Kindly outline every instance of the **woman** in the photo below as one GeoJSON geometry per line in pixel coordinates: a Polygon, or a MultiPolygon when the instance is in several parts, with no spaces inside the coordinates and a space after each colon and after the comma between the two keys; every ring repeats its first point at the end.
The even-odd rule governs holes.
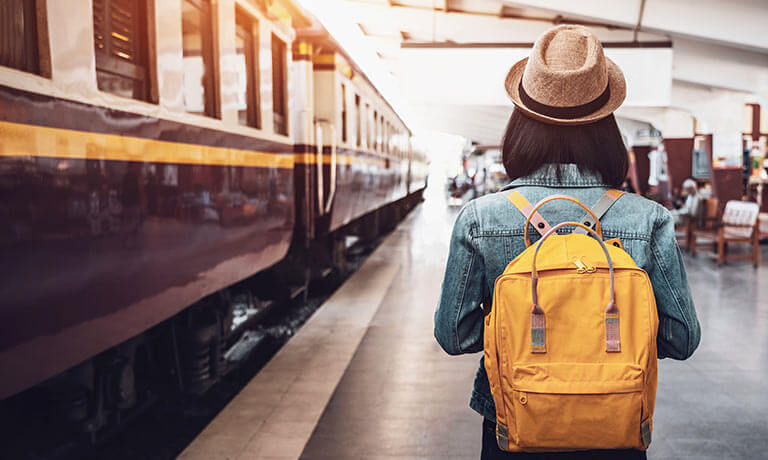
{"type": "MultiPolygon", "coordinates": [[[[506,88],[515,106],[503,139],[503,163],[512,182],[497,193],[488,195],[470,202],[459,212],[453,231],[441,298],[435,316],[435,337],[449,355],[483,351],[483,305],[489,305],[494,282],[508,263],[524,250],[523,233],[524,217],[505,197],[513,188],[533,203],[553,194],[571,195],[590,207],[610,188],[620,187],[626,176],[628,165],[627,153],[613,114],[625,97],[625,82],[621,70],[604,56],[599,40],[587,28],[567,25],[552,28],[536,41],[530,57],[515,64],[506,78],[506,88]]],[[[700,331],[679,249],[675,240],[673,218],[666,209],[637,195],[625,194],[601,219],[605,239],[618,238],[634,260],[650,277],[659,312],[658,353],[660,358],[687,359],[699,344],[700,331]]],[[[550,454],[511,453],[500,451],[495,439],[495,410],[482,358],[469,405],[484,417],[482,458],[646,458],[642,451],[596,451],[550,454]]],[[[566,201],[558,200],[541,209],[542,216],[551,223],[580,219],[583,211],[566,201]]]]}

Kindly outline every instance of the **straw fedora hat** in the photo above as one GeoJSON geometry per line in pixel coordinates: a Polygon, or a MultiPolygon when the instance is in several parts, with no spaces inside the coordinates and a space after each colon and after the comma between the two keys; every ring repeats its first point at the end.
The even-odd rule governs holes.
{"type": "Polygon", "coordinates": [[[571,25],[562,25],[550,29],[537,39],[529,57],[514,64],[508,73],[505,82],[506,90],[516,107],[528,116],[550,124],[575,125],[590,123],[608,116],[620,106],[626,96],[626,83],[622,72],[616,64],[604,56],[602,45],[593,32],[583,26],[571,25]]]}

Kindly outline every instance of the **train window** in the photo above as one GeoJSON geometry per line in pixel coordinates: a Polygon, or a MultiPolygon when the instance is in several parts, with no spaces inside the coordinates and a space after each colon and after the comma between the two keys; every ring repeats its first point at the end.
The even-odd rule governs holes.
{"type": "Polygon", "coordinates": [[[237,93],[238,121],[242,125],[261,128],[259,94],[258,63],[259,59],[258,50],[258,22],[238,9],[236,13],[236,66],[238,77],[237,93]]]}
{"type": "Polygon", "coordinates": [[[381,114],[379,119],[378,122],[378,140],[379,150],[382,152],[386,151],[385,150],[384,139],[384,121],[383,114],[381,114]]]}
{"type": "Polygon", "coordinates": [[[391,135],[390,142],[390,146],[393,157],[397,158],[399,157],[398,146],[398,139],[399,139],[396,127],[392,125],[390,127],[391,130],[390,135],[391,135]]]}
{"type": "Polygon", "coordinates": [[[215,90],[216,84],[214,61],[211,5],[209,0],[183,0],[182,9],[183,59],[184,65],[184,107],[187,112],[212,117],[217,117],[218,113],[215,90]]]}
{"type": "Polygon", "coordinates": [[[346,143],[348,138],[347,127],[347,100],[346,85],[342,83],[341,86],[341,133],[342,143],[346,143]]]}
{"type": "Polygon", "coordinates": [[[45,23],[45,0],[1,0],[0,5],[0,66],[10,67],[19,70],[46,76],[50,76],[48,52],[47,27],[45,23]]]}
{"type": "Polygon", "coordinates": [[[371,145],[373,150],[379,150],[379,134],[378,117],[378,113],[374,109],[373,114],[373,130],[372,128],[373,136],[373,141],[371,145]]]}
{"type": "Polygon", "coordinates": [[[286,44],[273,33],[271,46],[272,54],[273,101],[273,105],[274,119],[273,124],[274,132],[280,134],[287,135],[287,118],[286,69],[286,44]]]}
{"type": "Polygon", "coordinates": [[[397,157],[397,138],[398,140],[396,128],[392,125],[390,125],[390,149],[393,155],[397,157]]]}
{"type": "Polygon", "coordinates": [[[152,100],[151,81],[149,69],[149,59],[150,55],[149,42],[150,28],[148,22],[148,1],[120,0],[93,0],[93,25],[97,83],[99,90],[135,99],[147,101],[152,100]]]}
{"type": "Polygon", "coordinates": [[[382,150],[384,153],[388,153],[388,126],[386,122],[382,119],[382,150]]]}
{"type": "Polygon", "coordinates": [[[361,126],[362,122],[361,115],[361,100],[359,95],[355,93],[355,108],[356,130],[356,145],[361,148],[362,144],[362,131],[361,126]]]}
{"type": "Polygon", "coordinates": [[[388,154],[391,154],[391,126],[388,121],[387,123],[386,121],[385,130],[385,149],[388,154]]]}
{"type": "Polygon", "coordinates": [[[371,122],[371,113],[370,104],[366,104],[365,117],[366,123],[366,145],[367,149],[373,149],[373,126],[371,122]]]}

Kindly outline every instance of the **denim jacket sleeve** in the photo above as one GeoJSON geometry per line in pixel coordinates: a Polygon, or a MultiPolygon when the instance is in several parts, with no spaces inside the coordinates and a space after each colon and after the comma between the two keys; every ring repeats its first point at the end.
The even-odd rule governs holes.
{"type": "Polygon", "coordinates": [[[675,238],[673,218],[667,209],[659,207],[657,219],[650,242],[651,263],[647,270],[655,295],[659,317],[659,329],[657,344],[659,358],[667,357],[682,360],[691,356],[699,344],[700,338],[700,328],[693,302],[682,256],[675,238]]]}
{"type": "Polygon", "coordinates": [[[438,342],[445,351],[452,355],[483,351],[483,316],[481,304],[484,297],[485,273],[482,255],[478,248],[477,225],[473,202],[469,202],[458,214],[452,233],[448,258],[439,302],[435,315],[434,333],[438,342]]]}

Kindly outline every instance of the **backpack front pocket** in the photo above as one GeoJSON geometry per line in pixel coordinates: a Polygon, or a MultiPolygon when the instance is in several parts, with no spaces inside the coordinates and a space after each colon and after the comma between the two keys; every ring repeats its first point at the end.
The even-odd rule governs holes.
{"type": "Polygon", "coordinates": [[[507,401],[514,406],[515,430],[513,438],[519,447],[541,449],[602,449],[643,448],[640,428],[643,408],[643,370],[635,364],[603,363],[544,363],[514,366],[511,378],[512,395],[507,401]]]}

